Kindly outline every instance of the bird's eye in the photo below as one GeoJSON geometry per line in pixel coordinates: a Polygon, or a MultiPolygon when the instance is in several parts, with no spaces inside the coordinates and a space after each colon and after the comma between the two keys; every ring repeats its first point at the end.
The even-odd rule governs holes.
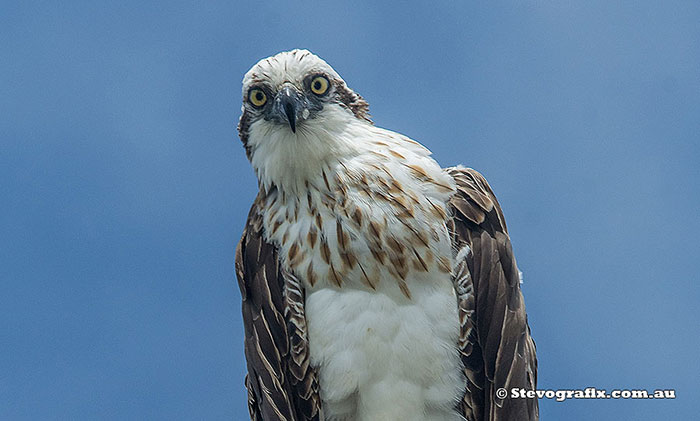
{"type": "Polygon", "coordinates": [[[328,91],[329,85],[328,79],[323,76],[316,76],[311,82],[310,87],[312,92],[317,95],[323,95],[328,91]]]}
{"type": "Polygon", "coordinates": [[[256,107],[261,107],[266,103],[267,99],[267,97],[263,90],[259,89],[260,88],[255,88],[250,91],[249,96],[249,101],[256,107]]]}

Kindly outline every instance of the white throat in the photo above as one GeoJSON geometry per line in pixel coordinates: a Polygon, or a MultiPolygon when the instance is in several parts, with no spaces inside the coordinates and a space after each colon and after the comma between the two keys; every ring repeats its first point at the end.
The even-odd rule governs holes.
{"type": "Polygon", "coordinates": [[[372,127],[369,123],[355,118],[350,111],[334,104],[325,108],[312,119],[302,121],[298,124],[296,133],[292,132],[288,126],[267,121],[261,119],[250,125],[249,142],[252,151],[251,162],[262,185],[268,190],[273,184],[279,189],[291,194],[297,194],[303,191],[308,183],[318,178],[323,171],[336,167],[338,163],[367,151],[367,142],[361,140],[371,138],[367,133],[372,127]]]}

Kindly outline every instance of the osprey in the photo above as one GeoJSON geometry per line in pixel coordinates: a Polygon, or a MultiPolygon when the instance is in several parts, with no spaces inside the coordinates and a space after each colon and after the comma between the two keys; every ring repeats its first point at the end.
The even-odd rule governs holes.
{"type": "Polygon", "coordinates": [[[250,212],[236,255],[236,271],[241,292],[248,373],[246,380],[250,417],[255,420],[523,420],[538,419],[538,400],[509,398],[511,388],[536,389],[536,358],[519,283],[519,276],[501,208],[486,180],[475,170],[462,167],[441,169],[425,147],[403,135],[374,126],[368,113],[368,105],[325,61],[305,50],[293,50],[259,61],[243,78],[243,105],[238,131],[259,182],[259,192],[250,212]]]}

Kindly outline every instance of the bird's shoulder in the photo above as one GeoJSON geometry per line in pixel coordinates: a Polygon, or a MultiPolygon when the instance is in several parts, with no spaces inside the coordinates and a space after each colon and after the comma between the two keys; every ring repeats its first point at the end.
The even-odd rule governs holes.
{"type": "Polygon", "coordinates": [[[453,215],[456,220],[473,228],[479,227],[487,230],[494,235],[497,231],[508,235],[507,226],[502,209],[491,187],[483,175],[474,169],[460,166],[445,168],[445,172],[455,181],[456,192],[450,199],[449,203],[453,210],[453,215]]]}

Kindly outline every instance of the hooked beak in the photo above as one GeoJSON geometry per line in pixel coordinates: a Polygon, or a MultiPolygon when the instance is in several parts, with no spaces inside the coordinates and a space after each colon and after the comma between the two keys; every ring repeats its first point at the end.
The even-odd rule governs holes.
{"type": "Polygon", "coordinates": [[[299,112],[305,108],[304,101],[301,94],[294,88],[290,86],[286,86],[280,90],[275,100],[277,104],[274,104],[278,107],[278,111],[281,115],[283,113],[286,118],[293,133],[296,133],[296,125],[299,112]]]}

